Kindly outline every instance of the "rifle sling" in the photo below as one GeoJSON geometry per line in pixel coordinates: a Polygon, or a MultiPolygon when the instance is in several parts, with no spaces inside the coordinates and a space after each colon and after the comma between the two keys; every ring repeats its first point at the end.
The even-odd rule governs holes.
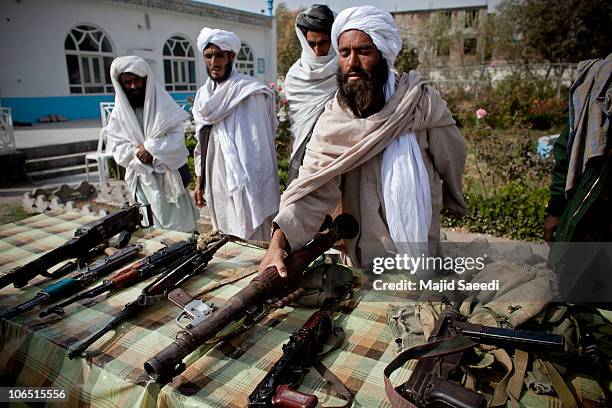
{"type": "Polygon", "coordinates": [[[341,396],[346,400],[346,404],[333,408],[343,408],[351,406],[354,398],[351,392],[336,375],[327,368],[321,361],[321,359],[330,353],[338,349],[344,343],[345,333],[341,326],[335,326],[334,329],[333,334],[336,339],[331,348],[326,351],[319,354],[316,362],[313,366],[322,377],[331,384],[332,388],[334,388],[335,392],[341,396]]]}
{"type": "Polygon", "coordinates": [[[391,374],[410,360],[415,359],[447,355],[464,351],[474,347],[477,344],[465,336],[457,335],[410,348],[402,352],[387,365],[384,370],[384,378],[385,390],[392,408],[418,408],[416,405],[409,401],[400,394],[392,384],[389,378],[391,374]]]}

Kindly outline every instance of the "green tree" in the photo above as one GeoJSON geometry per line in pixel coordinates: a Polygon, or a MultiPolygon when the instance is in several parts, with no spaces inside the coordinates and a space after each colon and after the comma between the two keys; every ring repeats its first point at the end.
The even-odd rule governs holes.
{"type": "Polygon", "coordinates": [[[284,77],[291,66],[299,59],[301,52],[301,46],[295,32],[295,20],[300,10],[296,11],[288,9],[285,3],[280,3],[276,8],[275,13],[277,28],[277,73],[279,77],[284,77]]]}
{"type": "Polygon", "coordinates": [[[545,60],[552,63],[575,63],[588,59],[606,57],[612,50],[612,43],[609,37],[609,30],[612,25],[612,3],[608,0],[504,0],[498,7],[497,25],[498,33],[497,44],[499,50],[505,50],[506,57],[516,57],[545,60]]]}

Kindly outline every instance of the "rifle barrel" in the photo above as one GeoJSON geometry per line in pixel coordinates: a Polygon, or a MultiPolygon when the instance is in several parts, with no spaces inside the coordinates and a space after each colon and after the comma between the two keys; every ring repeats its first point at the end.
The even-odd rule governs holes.
{"type": "Polygon", "coordinates": [[[108,332],[130,317],[138,311],[139,311],[142,306],[136,301],[127,304],[122,311],[117,314],[114,318],[101,329],[75,347],[71,348],[68,354],[68,359],[73,359],[78,356],[82,355],[85,350],[108,332]]]}

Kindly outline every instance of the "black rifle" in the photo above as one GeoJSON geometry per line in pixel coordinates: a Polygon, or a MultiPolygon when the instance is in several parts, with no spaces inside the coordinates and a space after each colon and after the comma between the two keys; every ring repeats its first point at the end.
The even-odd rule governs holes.
{"type": "Polygon", "coordinates": [[[72,277],[63,279],[38,292],[33,298],[18,305],[4,312],[0,313],[0,318],[7,318],[29,310],[40,304],[48,304],[73,295],[81,290],[93,282],[109,274],[116,269],[126,263],[136,258],[142,246],[133,244],[118,250],[111,255],[99,261],[82,272],[72,277]]]}
{"type": "Polygon", "coordinates": [[[125,231],[131,233],[139,226],[141,226],[142,217],[139,203],[131,206],[125,206],[120,210],[104,217],[86,224],[78,228],[72,238],[64,244],[46,253],[34,260],[0,277],[0,289],[12,283],[17,288],[23,287],[32,279],[39,275],[53,279],[59,278],[69,272],[62,269],[63,274],[57,272],[49,273],[49,269],[61,262],[68,259],[82,257],[95,247],[107,241],[115,235],[125,231]]]}
{"type": "Polygon", "coordinates": [[[347,214],[341,214],[334,221],[326,233],[319,234],[311,242],[287,256],[284,260],[287,271],[287,278],[282,278],[275,267],[268,268],[257,276],[242,290],[230,298],[224,306],[214,311],[203,321],[178,334],[176,340],[155,356],[147,361],[144,366],[148,374],[157,381],[161,383],[168,381],[186,368],[182,359],[198,347],[214,338],[223,338],[222,331],[227,329],[229,325],[239,322],[242,327],[250,326],[269,310],[271,304],[299,290],[304,276],[304,272],[310,263],[321,255],[340,239],[350,239],[356,236],[359,229],[357,221],[351,216],[347,214]]]}
{"type": "Polygon", "coordinates": [[[407,406],[426,407],[471,408],[484,408],[487,403],[483,395],[473,390],[463,387],[459,382],[463,372],[460,367],[464,356],[478,343],[530,350],[564,351],[564,336],[547,333],[492,327],[468,323],[464,317],[451,308],[447,308],[441,314],[426,344],[408,349],[396,357],[384,370],[386,391],[393,407],[407,406]],[[390,374],[409,360],[418,357],[418,361],[407,382],[395,388],[391,385],[389,378],[390,374]]]}
{"type": "Polygon", "coordinates": [[[169,270],[145,287],[137,299],[125,305],[123,310],[114,316],[112,320],[100,330],[74,348],[68,353],[68,357],[71,359],[82,354],[88,347],[108,332],[118,326],[122,322],[135,315],[144,309],[161,301],[167,298],[167,294],[172,290],[184,283],[190,278],[206,269],[209,261],[213,258],[215,252],[229,241],[230,236],[225,235],[220,239],[203,250],[199,250],[194,254],[184,257],[169,270]]]}
{"type": "Polygon", "coordinates": [[[181,241],[162,248],[149,256],[131,266],[120,271],[109,279],[105,279],[101,284],[89,290],[80,293],[40,313],[40,318],[52,314],[64,315],[64,308],[69,305],[78,301],[95,297],[103,293],[120,289],[142,281],[162,272],[169,266],[178,259],[194,251],[196,247],[195,237],[188,240],[181,241]]]}
{"type": "MultiPolygon", "coordinates": [[[[263,407],[283,407],[287,408],[297,406],[305,408],[314,408],[318,402],[317,396],[300,393],[297,389],[304,376],[308,373],[310,368],[320,361],[325,344],[328,338],[335,332],[339,341],[330,351],[334,350],[341,345],[343,338],[343,333],[340,327],[334,327],[333,314],[340,302],[350,291],[352,287],[348,286],[341,291],[341,297],[327,299],[323,307],[312,315],[301,328],[291,335],[288,343],[282,346],[283,354],[250,395],[248,401],[248,408],[263,407]]],[[[344,397],[352,399],[350,392],[346,391],[349,395],[344,397]]],[[[317,364],[317,369],[321,368],[317,364]]]]}

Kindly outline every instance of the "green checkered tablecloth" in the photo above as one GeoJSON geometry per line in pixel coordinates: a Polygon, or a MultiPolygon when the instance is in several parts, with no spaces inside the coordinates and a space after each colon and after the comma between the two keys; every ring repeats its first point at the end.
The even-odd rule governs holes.
{"type": "MultiPolygon", "coordinates": [[[[303,308],[278,310],[246,332],[209,350],[199,349],[188,358],[193,362],[181,376],[162,388],[148,378],[142,364],[171,342],[179,329],[173,322],[180,309],[166,301],[152,307],[149,312],[127,322],[92,345],[87,358],[67,359],[67,348],[88,336],[106,323],[126,303],[135,299],[146,282],[108,297],[104,295],[69,308],[65,316],[38,318],[38,309],[0,322],[0,382],[5,385],[52,387],[63,388],[69,392],[69,399],[65,406],[86,405],[109,407],[156,406],[179,406],[243,407],[251,391],[282,353],[281,348],[291,333],[301,326],[314,310],[303,308]]],[[[376,302],[362,301],[353,309],[347,309],[337,317],[347,332],[345,346],[325,358],[324,363],[355,393],[358,406],[386,406],[381,370],[392,357],[390,333],[387,329],[386,312],[388,301],[379,298],[376,302]]],[[[0,227],[0,273],[4,273],[65,242],[78,226],[92,220],[90,216],[63,213],[54,215],[40,215],[0,227]]],[[[183,287],[187,292],[194,293],[207,284],[249,269],[255,270],[264,251],[247,246],[231,243],[218,252],[205,275],[195,277],[183,287]]],[[[8,308],[32,296],[47,283],[44,278],[38,278],[23,290],[7,287],[0,291],[0,309],[8,308]]],[[[160,248],[163,238],[178,240],[186,238],[187,234],[154,229],[137,232],[134,237],[150,251],[160,248]]],[[[219,305],[246,285],[251,278],[247,278],[217,289],[203,298],[219,305]]],[[[316,373],[306,376],[302,391],[315,391],[322,402],[330,399],[328,386],[316,373]]],[[[408,377],[404,371],[397,381],[408,377]]]]}
{"type": "MultiPolygon", "coordinates": [[[[40,320],[37,310],[0,322],[0,386],[31,386],[64,388],[69,394],[68,400],[58,406],[141,407],[244,407],[249,394],[281,355],[281,348],[291,333],[301,326],[315,310],[304,308],[276,310],[249,330],[234,338],[213,346],[204,346],[187,357],[188,368],[171,383],[161,387],[149,378],[143,368],[144,362],[171,343],[179,329],[173,322],[180,310],[168,301],[151,307],[149,311],[120,325],[115,332],[108,333],[89,349],[87,358],[67,359],[67,348],[85,338],[104,325],[128,302],[134,300],[147,282],[108,297],[104,295],[69,307],[65,316],[50,316],[40,320]]],[[[402,301],[377,292],[357,292],[357,298],[342,309],[336,321],[345,328],[346,338],[342,347],[326,356],[322,362],[355,394],[355,407],[389,407],[384,390],[382,370],[394,356],[392,336],[386,317],[389,304],[402,301]]],[[[36,216],[11,224],[0,226],[0,273],[4,273],[61,244],[72,235],[78,226],[92,220],[91,216],[64,213],[36,216]]],[[[183,288],[190,293],[196,293],[207,284],[256,269],[264,250],[230,242],[218,252],[203,275],[192,278],[183,288]]],[[[326,382],[311,369],[299,391],[316,394],[324,406],[338,406],[342,404],[326,382]]],[[[10,287],[0,290],[0,311],[32,297],[46,282],[44,278],[38,278],[23,290],[10,287]]],[[[136,232],[133,237],[144,245],[148,253],[160,248],[162,239],[180,240],[187,238],[187,234],[154,229],[136,232]]],[[[203,300],[220,305],[246,285],[252,278],[248,277],[205,294],[203,300]]],[[[524,391],[521,400],[522,407],[560,406],[559,401],[524,391]]],[[[588,379],[575,378],[571,381],[581,394],[596,400],[598,396],[589,394],[593,388],[588,379]]],[[[414,361],[392,376],[393,384],[399,384],[407,379],[414,361]]]]}

